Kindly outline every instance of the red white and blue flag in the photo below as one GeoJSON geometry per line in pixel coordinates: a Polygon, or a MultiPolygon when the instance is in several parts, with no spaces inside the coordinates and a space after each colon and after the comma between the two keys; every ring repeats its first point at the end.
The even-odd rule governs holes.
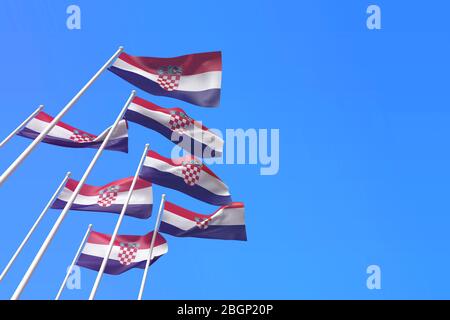
{"type": "Polygon", "coordinates": [[[135,97],[128,108],[124,117],[129,121],[137,123],[145,127],[155,130],[192,154],[200,153],[199,157],[214,157],[221,156],[223,152],[223,147],[224,143],[221,137],[214,133],[197,121],[188,116],[184,110],[179,108],[163,108],[141,98],[135,97]]]}
{"type": "Polygon", "coordinates": [[[225,205],[232,202],[231,196],[228,188],[226,184],[206,166],[193,156],[188,156],[172,160],[164,157],[153,151],[149,151],[140,174],[140,177],[158,185],[177,190],[197,199],[215,205],[225,205]]]}
{"type": "Polygon", "coordinates": [[[205,107],[215,107],[219,105],[221,89],[222,63],[221,52],[209,52],[186,55],[172,58],[164,58],[142,57],[133,56],[123,53],[119,56],[109,69],[111,71],[132,84],[154,95],[165,96],[181,100],[197,105],[205,107]]]}
{"type": "Polygon", "coordinates": [[[188,210],[169,202],[165,202],[164,209],[159,230],[160,232],[172,235],[178,237],[188,237],[246,241],[247,239],[244,215],[244,204],[240,202],[234,202],[220,208],[214,213],[209,215],[199,214],[188,210]]]}
{"type": "MultiPolygon", "coordinates": [[[[120,274],[134,268],[140,268],[144,270],[149,253],[151,241],[153,235],[153,231],[143,236],[125,235],[117,235],[110,255],[105,268],[105,273],[115,275],[120,274]]],[[[111,237],[110,235],[92,231],[89,236],[79,257],[76,264],[79,266],[98,271],[107,252],[111,237]]],[[[168,252],[168,246],[166,241],[163,236],[158,233],[155,240],[154,246],[152,251],[151,264],[168,252]]]]}
{"type": "MultiPolygon", "coordinates": [[[[120,213],[123,207],[132,183],[133,177],[127,178],[115,181],[100,187],[84,184],[71,207],[71,210],[82,211],[109,212],[110,213],[120,213]]],[[[146,219],[150,217],[152,212],[153,203],[152,184],[146,180],[138,179],[134,189],[129,203],[127,208],[126,215],[141,219],[146,219]]],[[[53,209],[60,209],[64,208],[74,191],[78,185],[78,181],[69,179],[65,187],[52,205],[53,209]]]]}
{"type": "MultiPolygon", "coordinates": [[[[101,146],[109,131],[110,127],[98,136],[94,135],[73,127],[63,122],[59,122],[51,130],[43,140],[46,143],[65,147],[76,148],[92,148],[97,149],[101,146]]],[[[27,138],[34,139],[43,131],[54,118],[44,112],[40,112],[37,116],[32,119],[26,126],[17,133],[19,135],[27,138]]],[[[106,149],[115,151],[128,152],[128,129],[126,120],[121,120],[114,131],[112,136],[106,145],[106,149]]]]}

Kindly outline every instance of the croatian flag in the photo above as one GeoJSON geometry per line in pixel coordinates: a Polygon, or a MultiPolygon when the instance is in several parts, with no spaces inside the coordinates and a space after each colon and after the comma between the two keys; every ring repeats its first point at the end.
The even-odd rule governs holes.
{"type": "Polygon", "coordinates": [[[169,202],[165,202],[161,223],[159,231],[177,237],[188,237],[245,241],[247,240],[244,216],[244,204],[240,202],[234,202],[228,205],[223,206],[211,215],[205,215],[196,213],[185,209],[169,202]]]}
{"type": "MultiPolygon", "coordinates": [[[[144,269],[149,255],[151,240],[153,236],[153,231],[143,236],[123,235],[117,235],[115,240],[114,245],[106,265],[105,273],[115,275],[120,274],[133,268],[139,268],[144,269]]],[[[89,236],[79,257],[76,264],[79,266],[98,271],[107,252],[111,237],[110,235],[92,231],[89,236]]],[[[155,262],[160,257],[168,252],[168,246],[166,241],[163,236],[158,233],[155,240],[154,247],[152,251],[151,264],[155,262]]]]}
{"type": "Polygon", "coordinates": [[[228,188],[221,179],[217,176],[207,167],[194,157],[188,156],[172,160],[164,157],[153,151],[149,151],[144,162],[140,175],[141,178],[151,181],[156,184],[169,188],[177,190],[197,199],[215,205],[225,205],[231,203],[232,201],[228,188]]]}
{"type": "MultiPolygon", "coordinates": [[[[82,211],[90,211],[116,213],[120,213],[123,207],[132,183],[133,177],[127,178],[115,181],[100,187],[84,184],[71,207],[71,210],[82,211]]],[[[149,182],[138,178],[129,203],[127,208],[126,215],[141,219],[146,219],[150,217],[152,211],[153,203],[152,184],[149,182]]],[[[74,191],[78,185],[78,181],[69,179],[65,187],[52,205],[52,209],[60,209],[64,208],[74,191]]]]}
{"type": "Polygon", "coordinates": [[[163,108],[158,106],[139,97],[135,97],[128,108],[124,117],[129,121],[137,123],[145,127],[155,130],[167,138],[186,150],[190,153],[204,158],[221,156],[223,152],[223,139],[201,124],[188,116],[185,111],[179,108],[163,108]]]}
{"type": "MultiPolygon", "coordinates": [[[[98,149],[106,137],[110,129],[110,127],[98,136],[93,135],[62,122],[58,122],[51,130],[43,140],[46,143],[65,147],[76,148],[91,148],[98,149]]],[[[27,138],[34,139],[43,131],[54,118],[44,112],[40,112],[37,116],[30,121],[22,130],[17,133],[19,135],[27,138]]],[[[126,120],[121,120],[115,130],[106,147],[109,150],[119,151],[127,153],[128,151],[128,129],[126,120]]]]}
{"type": "Polygon", "coordinates": [[[161,96],[165,96],[185,101],[199,106],[208,107],[215,107],[219,105],[221,88],[222,65],[221,52],[208,52],[187,55],[171,58],[136,57],[123,53],[119,56],[109,69],[111,71],[132,84],[151,94],[161,96]]]}

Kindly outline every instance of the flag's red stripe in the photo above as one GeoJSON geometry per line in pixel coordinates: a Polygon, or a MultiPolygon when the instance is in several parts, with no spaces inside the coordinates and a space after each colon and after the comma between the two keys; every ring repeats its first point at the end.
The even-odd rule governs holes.
{"type": "MultiPolygon", "coordinates": [[[[120,246],[120,243],[139,243],[139,249],[147,249],[150,247],[151,239],[153,235],[153,232],[151,232],[143,236],[129,235],[117,235],[114,242],[114,246],[120,246]]],[[[108,245],[111,239],[111,235],[107,234],[99,233],[101,232],[92,231],[89,236],[87,241],[88,243],[108,245]]],[[[155,242],[155,247],[163,244],[167,242],[162,235],[158,233],[155,242]]]]}
{"type": "MultiPolygon", "coordinates": [[[[176,108],[164,108],[157,105],[153,103],[138,97],[135,97],[132,102],[138,105],[143,108],[153,111],[160,112],[170,115],[171,111],[175,111],[183,113],[187,115],[188,116],[187,114],[183,109],[175,107],[176,108]]],[[[208,128],[202,125],[201,126],[202,130],[206,131],[210,130],[208,128]]],[[[200,123],[198,121],[194,120],[197,125],[197,127],[200,127],[200,123]]]]}
{"type": "Polygon", "coordinates": [[[139,106],[149,110],[160,112],[167,114],[170,114],[170,111],[176,111],[185,113],[186,112],[182,109],[178,108],[164,108],[157,105],[153,103],[138,97],[134,97],[134,98],[132,102],[139,105],[139,106]]]}
{"type": "Polygon", "coordinates": [[[182,67],[183,70],[182,75],[192,75],[214,71],[222,71],[222,63],[221,52],[209,52],[205,53],[199,53],[170,58],[143,57],[133,56],[123,52],[118,58],[136,67],[153,74],[157,75],[160,67],[175,66],[182,67]]]}
{"type": "MultiPolygon", "coordinates": [[[[59,121],[56,125],[72,132],[75,130],[78,130],[80,134],[86,134],[94,138],[98,137],[97,136],[84,131],[73,127],[63,122],[59,121]]],[[[49,123],[54,119],[53,117],[44,112],[40,112],[35,118],[42,121],[49,123]]]]}
{"type": "MultiPolygon", "coordinates": [[[[118,185],[122,188],[118,192],[128,191],[130,189],[133,177],[130,177],[115,181],[114,181],[106,185],[100,187],[84,184],[79,193],[87,196],[98,195],[100,191],[111,186],[118,185]]],[[[149,187],[152,185],[151,182],[138,178],[136,184],[135,189],[140,189],[149,187]]],[[[67,188],[74,191],[78,184],[78,181],[71,179],[69,179],[66,185],[67,188]]]]}
{"type": "Polygon", "coordinates": [[[224,206],[223,206],[218,209],[213,213],[208,215],[202,214],[197,213],[186,209],[172,203],[168,201],[166,201],[164,205],[164,209],[170,212],[183,217],[190,220],[195,221],[195,217],[198,217],[202,219],[207,219],[207,218],[212,216],[221,210],[228,209],[238,208],[242,208],[244,207],[244,203],[240,202],[234,202],[228,205],[224,206]]]}

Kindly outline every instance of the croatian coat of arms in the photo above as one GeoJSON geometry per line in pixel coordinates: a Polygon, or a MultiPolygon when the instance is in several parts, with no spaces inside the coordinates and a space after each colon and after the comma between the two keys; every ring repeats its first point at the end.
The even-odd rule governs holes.
{"type": "Polygon", "coordinates": [[[194,120],[188,116],[187,115],[186,113],[178,111],[172,111],[170,112],[170,116],[169,125],[171,130],[180,132],[180,133],[191,126],[194,122],[194,120]]]}
{"type": "Polygon", "coordinates": [[[81,133],[81,132],[75,129],[69,139],[75,142],[80,143],[92,142],[94,139],[95,138],[85,133],[81,133]]]}
{"type": "Polygon", "coordinates": [[[117,186],[111,186],[107,188],[100,191],[99,194],[97,202],[99,206],[104,207],[108,207],[112,205],[115,201],[117,198],[120,187],[116,185],[117,186]]]}
{"type": "Polygon", "coordinates": [[[123,265],[130,265],[136,258],[139,246],[139,243],[127,243],[121,242],[120,244],[120,248],[118,256],[119,260],[119,262],[123,265]]]}
{"type": "Polygon", "coordinates": [[[163,67],[159,68],[157,81],[160,86],[165,90],[168,91],[172,91],[177,89],[179,85],[181,79],[182,73],[182,68],[177,66],[166,66],[168,67],[163,67]]]}
{"type": "Polygon", "coordinates": [[[183,179],[186,184],[190,186],[195,186],[198,182],[200,178],[200,174],[202,169],[202,164],[194,160],[190,161],[183,162],[182,175],[183,173],[183,179]]]}
{"type": "Polygon", "coordinates": [[[197,227],[201,229],[206,229],[208,228],[208,224],[211,220],[211,218],[209,218],[203,219],[199,217],[195,217],[194,219],[196,222],[197,227]]]}

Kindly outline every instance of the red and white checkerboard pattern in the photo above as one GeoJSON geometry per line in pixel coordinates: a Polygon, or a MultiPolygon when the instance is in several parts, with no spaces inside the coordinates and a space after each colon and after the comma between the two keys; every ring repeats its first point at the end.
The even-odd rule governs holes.
{"type": "Polygon", "coordinates": [[[177,89],[179,85],[181,77],[181,75],[179,74],[160,74],[157,79],[158,84],[165,90],[168,91],[172,91],[177,89]]]}
{"type": "Polygon", "coordinates": [[[174,113],[172,113],[170,118],[169,123],[171,130],[176,131],[182,131],[190,126],[193,122],[191,118],[184,114],[174,113]]]}
{"type": "Polygon", "coordinates": [[[120,246],[119,254],[118,255],[119,261],[121,264],[126,266],[131,264],[135,259],[137,255],[138,247],[134,244],[127,244],[121,243],[120,246]]]}
{"type": "Polygon", "coordinates": [[[208,228],[208,224],[211,220],[211,217],[207,217],[209,218],[203,220],[200,218],[196,217],[195,219],[197,227],[201,229],[206,229],[208,228]]]}
{"type": "Polygon", "coordinates": [[[183,178],[184,182],[190,186],[192,186],[196,185],[199,180],[201,171],[201,165],[195,164],[188,164],[184,165],[182,170],[183,178]]]}
{"type": "Polygon", "coordinates": [[[74,131],[72,135],[68,138],[71,140],[75,142],[80,143],[92,142],[94,139],[95,138],[85,133],[81,134],[77,131],[74,131]]]}
{"type": "Polygon", "coordinates": [[[98,205],[102,207],[108,207],[112,205],[117,198],[118,194],[119,188],[118,186],[112,186],[108,188],[101,191],[100,190],[99,196],[97,202],[98,205]]]}

